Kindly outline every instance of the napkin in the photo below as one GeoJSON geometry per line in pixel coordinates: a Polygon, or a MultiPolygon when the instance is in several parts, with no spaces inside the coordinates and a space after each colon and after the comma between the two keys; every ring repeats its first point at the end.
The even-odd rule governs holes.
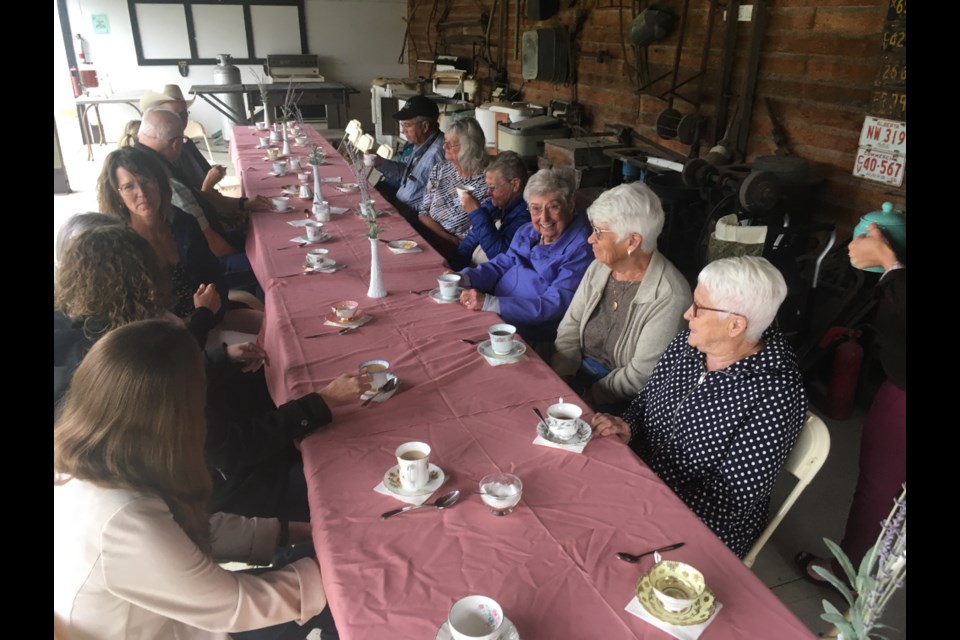
{"type": "Polygon", "coordinates": [[[304,219],[292,220],[288,220],[287,223],[288,224],[295,227],[304,227],[308,222],[312,221],[312,218],[302,218],[304,219]]]}
{"type": "Polygon", "coordinates": [[[481,354],[490,366],[498,366],[507,365],[524,362],[530,359],[525,354],[518,357],[509,359],[503,358],[497,358],[485,356],[481,354]]]}
{"type": "MultiPolygon", "coordinates": [[[[373,489],[378,493],[392,497],[400,501],[408,504],[419,505],[423,504],[429,500],[432,496],[436,494],[436,490],[431,494],[416,496],[402,496],[392,493],[385,488],[382,481],[373,489]]],[[[449,477],[448,475],[438,489],[445,485],[449,477]]]]}
{"type": "Polygon", "coordinates": [[[357,328],[369,322],[372,318],[371,314],[366,314],[358,320],[349,322],[334,322],[327,320],[323,323],[327,326],[333,326],[341,328],[357,328]]]}
{"type": "Polygon", "coordinates": [[[344,214],[348,212],[350,208],[344,207],[330,206],[330,213],[336,215],[344,214]]]}
{"type": "Polygon", "coordinates": [[[577,453],[582,453],[584,449],[589,442],[589,439],[587,442],[578,444],[560,444],[549,441],[538,434],[533,441],[533,444],[565,450],[577,453]]]}
{"type": "Polygon", "coordinates": [[[713,613],[705,622],[695,625],[686,625],[680,626],[671,624],[658,619],[648,612],[639,601],[635,595],[625,608],[625,610],[667,633],[679,640],[697,640],[723,607],[720,602],[716,601],[713,613]]]}
{"type": "Polygon", "coordinates": [[[342,176],[333,176],[331,177],[321,177],[319,182],[334,183],[338,183],[342,182],[342,176]]]}
{"type": "Polygon", "coordinates": [[[304,274],[309,275],[319,273],[333,273],[345,268],[346,268],[346,265],[340,264],[335,264],[325,268],[320,268],[309,266],[304,266],[304,274]]]}
{"type": "Polygon", "coordinates": [[[304,243],[315,244],[327,241],[333,237],[329,234],[325,233],[319,238],[321,239],[311,241],[304,235],[299,236],[290,240],[291,242],[299,244],[300,243],[304,243]]]}

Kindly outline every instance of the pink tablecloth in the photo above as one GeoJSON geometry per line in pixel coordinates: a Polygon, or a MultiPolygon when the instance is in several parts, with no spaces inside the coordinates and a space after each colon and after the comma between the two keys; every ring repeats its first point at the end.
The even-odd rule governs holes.
{"type": "MultiPolygon", "coordinates": [[[[266,376],[277,403],[317,390],[336,375],[370,358],[388,359],[401,384],[398,394],[380,405],[336,407],[334,423],[302,441],[316,547],[330,604],[343,639],[434,638],[453,601],[469,594],[484,593],[499,601],[524,640],[666,638],[671,637],[625,611],[639,577],[653,562],[651,557],[634,566],[616,559],[615,551],[639,552],[683,540],[686,546],[667,555],[698,567],[724,607],[702,636],[704,640],[813,637],[810,631],[746,568],[627,447],[612,438],[591,441],[582,455],[533,445],[537,420],[530,408],[575,396],[541,359],[531,353],[525,362],[493,368],[461,338],[480,339],[498,316],[435,303],[428,296],[409,293],[436,285],[435,278],[443,270],[440,257],[420,240],[423,253],[395,255],[377,242],[388,297],[368,300],[370,247],[365,222],[348,213],[327,224],[334,239],[323,245],[346,269],[333,274],[283,276],[299,272],[307,248],[278,251],[299,233],[285,221],[301,217],[307,202],[296,201],[298,214],[261,213],[254,216],[247,252],[268,297],[263,341],[272,361],[266,376]],[[425,440],[434,449],[430,459],[444,470],[448,479],[437,495],[457,487],[464,493],[458,505],[444,511],[422,510],[380,522],[379,514],[401,504],[373,490],[394,463],[394,448],[409,440],[425,440]],[[499,470],[515,473],[524,483],[523,499],[511,516],[498,518],[489,513],[475,492],[481,476],[499,470]],[[343,336],[322,324],[331,302],[355,298],[374,320],[343,336]]],[[[270,166],[252,146],[257,138],[248,127],[235,128],[233,155],[247,194],[277,195],[278,186],[296,181],[288,178],[262,180],[270,166]]],[[[381,237],[420,239],[399,215],[381,218],[381,237]]],[[[355,181],[345,163],[323,142],[331,158],[320,173],[355,181]]],[[[343,195],[325,186],[324,191],[332,205],[356,207],[359,195],[343,195]]]]}

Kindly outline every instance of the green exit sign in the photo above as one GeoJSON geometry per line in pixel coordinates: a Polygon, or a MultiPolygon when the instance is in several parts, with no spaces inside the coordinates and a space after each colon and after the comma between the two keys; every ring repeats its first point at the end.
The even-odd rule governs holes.
{"type": "Polygon", "coordinates": [[[93,30],[95,34],[110,34],[108,15],[104,14],[94,14],[92,17],[93,30]]]}

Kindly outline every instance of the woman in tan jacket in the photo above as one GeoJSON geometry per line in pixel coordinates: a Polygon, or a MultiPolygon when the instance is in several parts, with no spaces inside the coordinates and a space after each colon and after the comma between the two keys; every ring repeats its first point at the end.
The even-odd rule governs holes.
{"type": "Polygon", "coordinates": [[[587,211],[594,231],[589,239],[596,259],[588,269],[558,329],[552,366],[596,409],[615,410],[636,396],[671,339],[687,326],[682,317],[691,302],[690,287],[683,276],[655,247],[664,222],[664,214],[658,197],[644,184],[638,182],[620,186],[603,193],[587,211]]]}

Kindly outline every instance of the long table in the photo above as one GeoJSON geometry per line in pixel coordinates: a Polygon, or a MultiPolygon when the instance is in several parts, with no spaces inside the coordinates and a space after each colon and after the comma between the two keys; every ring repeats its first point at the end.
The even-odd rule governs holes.
{"type": "MultiPolygon", "coordinates": [[[[262,339],[271,359],[266,378],[278,404],[320,388],[332,378],[370,358],[385,358],[401,381],[398,393],[385,402],[336,408],[334,423],[302,440],[314,539],[330,605],[344,639],[434,638],[455,599],[478,592],[496,598],[525,640],[644,638],[667,639],[669,635],[624,610],[651,558],[633,566],[615,558],[615,551],[639,552],[683,540],[687,546],[666,555],[699,567],[723,608],[701,637],[705,640],[813,638],[812,634],[627,447],[614,438],[593,439],[581,454],[533,445],[537,420],[531,407],[544,408],[561,396],[579,403],[573,393],[531,349],[524,362],[492,368],[463,338],[480,339],[499,316],[469,311],[457,304],[442,305],[409,291],[429,288],[443,269],[440,258],[398,214],[380,219],[383,239],[418,239],[424,252],[396,255],[377,242],[388,297],[368,300],[370,251],[365,222],[350,213],[325,225],[335,237],[323,246],[347,269],[331,274],[285,276],[299,271],[306,248],[278,251],[298,233],[285,222],[310,204],[294,199],[296,214],[255,213],[246,251],[266,293],[266,317],[262,339]],[[428,442],[448,479],[435,496],[458,487],[464,494],[457,505],[444,511],[424,509],[383,521],[378,516],[399,503],[373,490],[394,461],[395,447],[411,439],[428,442]],[[524,483],[523,498],[512,515],[497,518],[488,512],[476,492],[481,477],[496,470],[517,474],[524,483]],[[374,320],[343,336],[323,324],[323,315],[340,299],[357,299],[374,320]],[[307,340],[303,336],[325,332],[330,334],[307,340]]],[[[232,153],[246,193],[272,196],[296,178],[266,178],[268,168],[251,127],[235,127],[232,153]]],[[[319,172],[356,181],[346,164],[320,136],[311,131],[312,142],[326,147],[330,160],[319,172]]],[[[324,185],[324,193],[333,206],[357,206],[359,195],[343,195],[324,185]]],[[[376,195],[378,209],[390,206],[376,195]]]]}
{"type": "MultiPolygon", "coordinates": [[[[349,106],[349,94],[359,93],[348,85],[332,82],[297,82],[293,83],[271,83],[264,86],[272,105],[282,104],[287,92],[291,90],[300,95],[298,105],[303,106],[325,105],[327,112],[328,126],[332,129],[341,129],[344,125],[346,113],[349,106]]],[[[209,104],[219,112],[239,124],[250,121],[246,113],[239,113],[218,96],[233,94],[244,96],[252,112],[254,105],[259,104],[261,94],[259,84],[230,84],[228,85],[192,85],[189,91],[209,104]]]]}

